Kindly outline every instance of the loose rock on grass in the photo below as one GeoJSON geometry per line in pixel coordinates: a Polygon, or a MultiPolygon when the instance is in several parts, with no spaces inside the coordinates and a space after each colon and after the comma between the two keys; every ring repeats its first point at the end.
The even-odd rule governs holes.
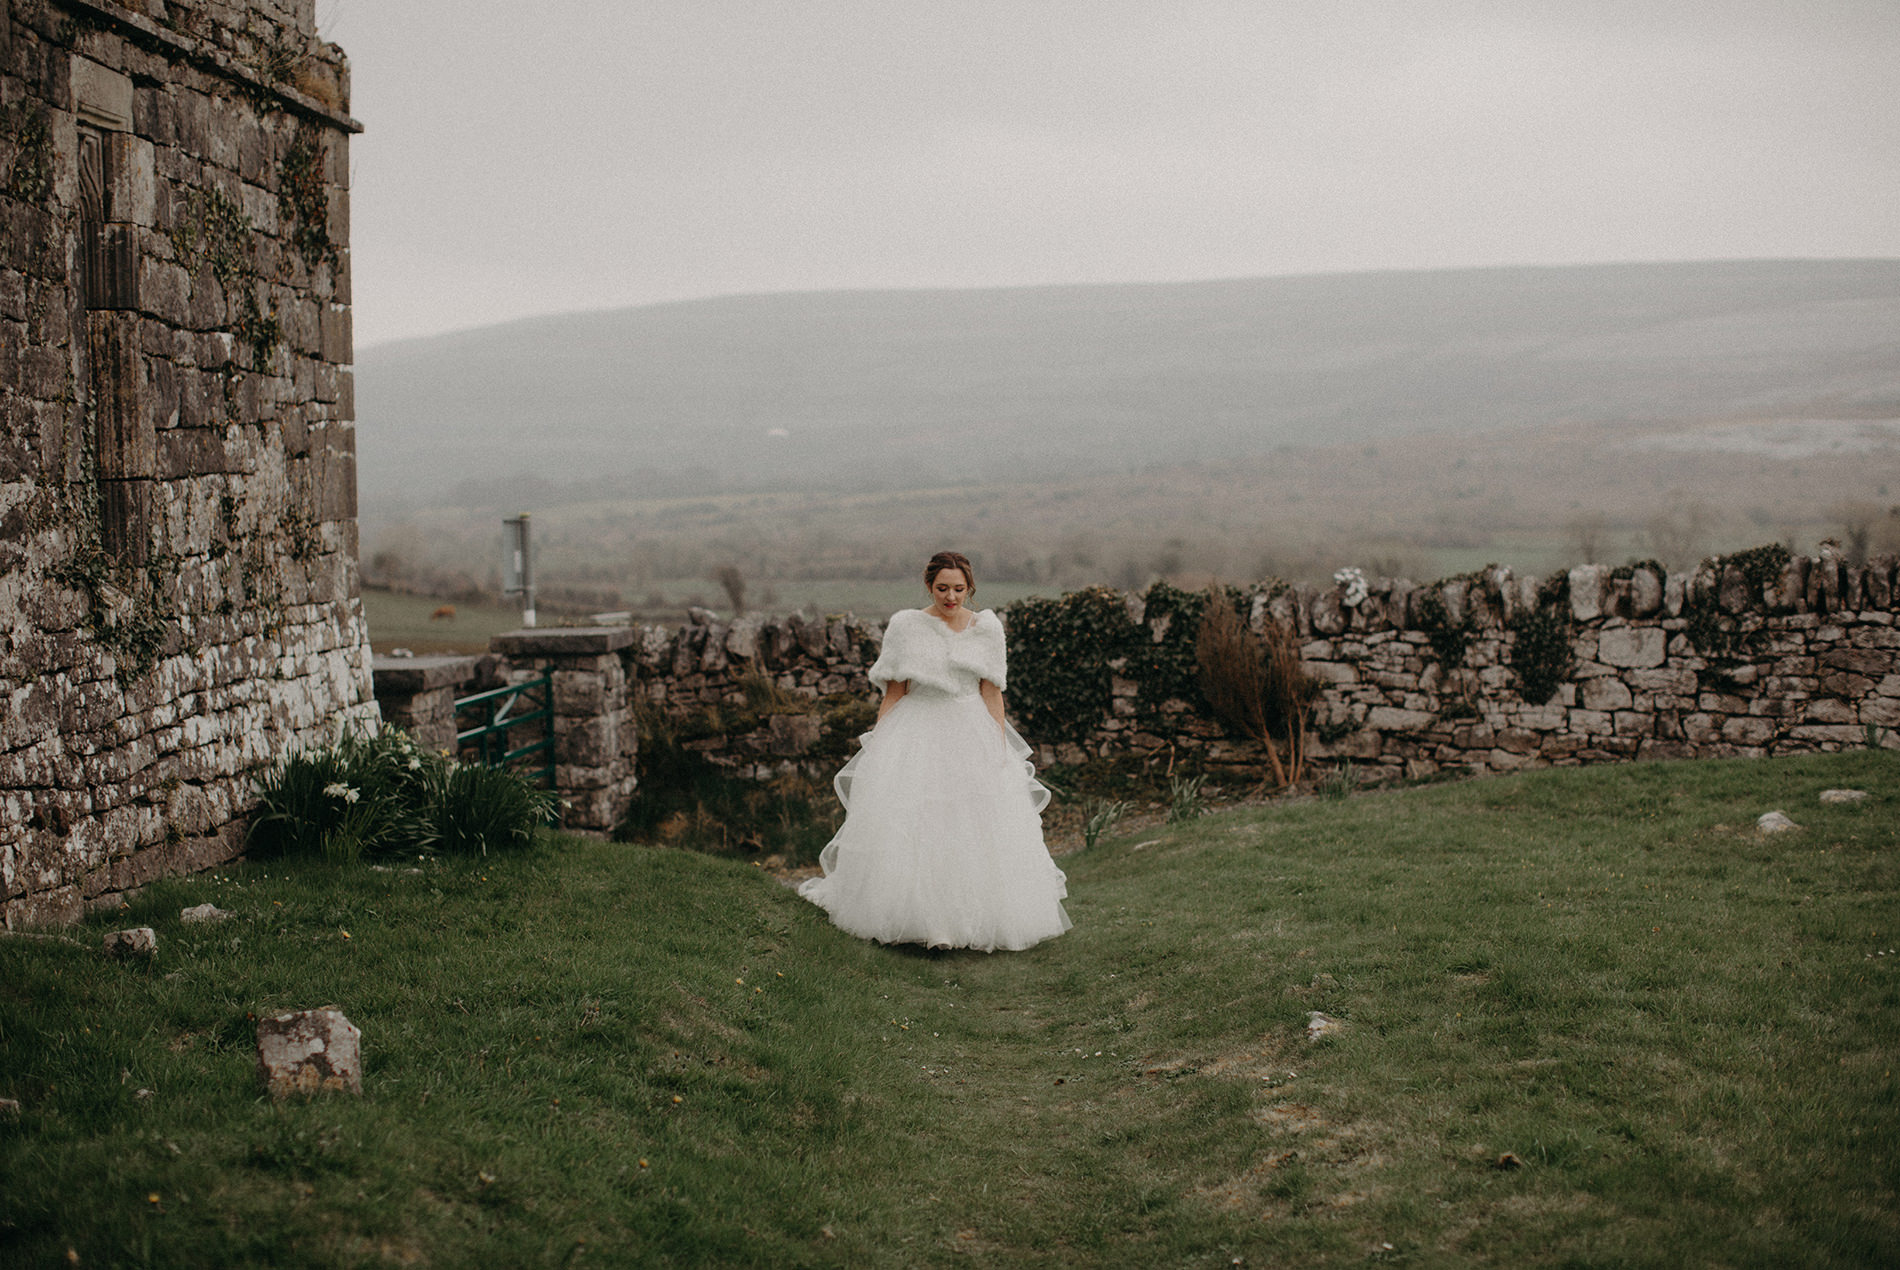
{"type": "Polygon", "coordinates": [[[122,960],[152,960],[156,958],[158,949],[156,935],[151,927],[140,927],[111,932],[104,936],[103,949],[107,955],[122,960]]]}
{"type": "Polygon", "coordinates": [[[181,920],[187,924],[223,922],[236,915],[232,912],[218,908],[215,904],[205,903],[200,905],[181,910],[181,920]]]}
{"type": "Polygon", "coordinates": [[[1849,789],[1831,789],[1820,792],[1819,801],[1823,804],[1849,804],[1862,802],[1870,796],[1866,790],[1849,789]]]}
{"type": "Polygon", "coordinates": [[[1309,1013],[1309,1019],[1306,1029],[1306,1037],[1310,1042],[1340,1032],[1343,1028],[1343,1023],[1320,1012],[1314,1011],[1309,1013]]]}
{"type": "Polygon", "coordinates": [[[258,1021],[257,1042],[259,1074],[272,1096],[338,1091],[361,1094],[360,1032],[338,1009],[330,1007],[287,1013],[258,1021]]]}
{"type": "Polygon", "coordinates": [[[1800,827],[1779,810],[1765,813],[1757,820],[1758,831],[1764,834],[1770,834],[1796,830],[1800,827]]]}

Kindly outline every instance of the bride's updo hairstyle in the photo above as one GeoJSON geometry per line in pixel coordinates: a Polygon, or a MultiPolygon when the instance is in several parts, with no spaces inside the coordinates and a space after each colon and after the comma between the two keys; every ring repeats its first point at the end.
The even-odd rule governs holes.
{"type": "Polygon", "coordinates": [[[924,579],[927,589],[933,586],[937,575],[947,570],[960,570],[964,575],[968,584],[968,594],[974,595],[976,588],[976,579],[969,561],[963,554],[951,551],[945,551],[932,555],[924,571],[924,579]]]}

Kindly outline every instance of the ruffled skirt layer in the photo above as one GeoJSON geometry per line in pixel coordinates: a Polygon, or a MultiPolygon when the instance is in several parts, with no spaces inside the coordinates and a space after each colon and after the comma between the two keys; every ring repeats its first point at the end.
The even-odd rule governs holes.
{"type": "Polygon", "coordinates": [[[820,857],[823,875],[801,884],[798,893],[826,910],[836,925],[854,935],[889,943],[913,942],[933,947],[1019,950],[1060,934],[1072,925],[1061,904],[1067,880],[1045,849],[1039,818],[1050,792],[1035,779],[1028,746],[1011,727],[1001,735],[979,695],[952,696],[913,689],[862,740],[862,749],[839,772],[833,783],[847,811],[845,823],[820,857]]]}

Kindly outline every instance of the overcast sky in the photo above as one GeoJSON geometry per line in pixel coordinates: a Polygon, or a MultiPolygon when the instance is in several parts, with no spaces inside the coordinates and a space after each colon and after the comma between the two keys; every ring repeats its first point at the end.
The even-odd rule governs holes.
{"type": "Polygon", "coordinates": [[[1900,4],[1893,0],[766,0],[548,0],[536,5],[437,0],[317,0],[320,25],[352,58],[355,114],[369,129],[352,143],[355,326],[359,345],[540,314],[758,291],[1199,279],[1392,268],[1724,258],[1900,256],[1900,4]]]}

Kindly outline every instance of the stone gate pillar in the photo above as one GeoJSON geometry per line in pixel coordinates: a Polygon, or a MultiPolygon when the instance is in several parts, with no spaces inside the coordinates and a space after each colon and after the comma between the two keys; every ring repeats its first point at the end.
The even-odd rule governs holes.
{"type": "Polygon", "coordinates": [[[491,637],[490,649],[506,659],[511,678],[551,671],[556,788],[569,804],[563,823],[569,830],[609,834],[629,812],[636,784],[637,732],[632,711],[628,677],[621,651],[632,646],[637,633],[630,627],[581,627],[519,630],[491,637]]]}

